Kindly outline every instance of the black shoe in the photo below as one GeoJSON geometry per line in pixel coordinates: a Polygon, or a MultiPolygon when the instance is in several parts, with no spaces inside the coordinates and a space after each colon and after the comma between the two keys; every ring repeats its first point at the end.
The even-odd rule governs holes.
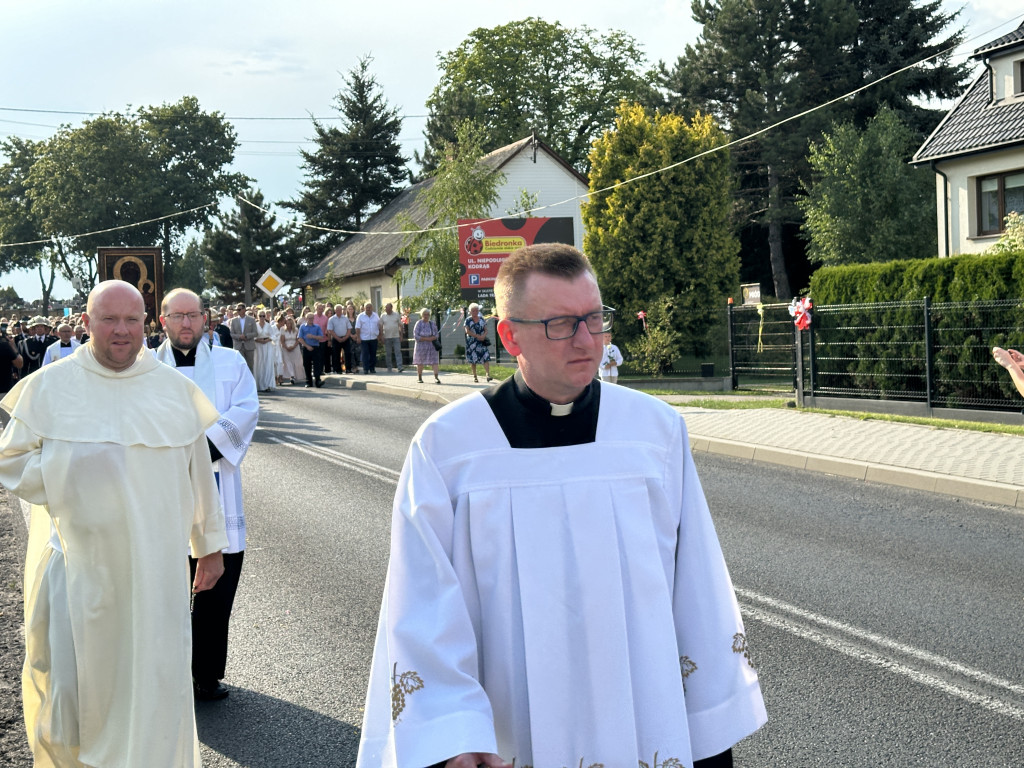
{"type": "Polygon", "coordinates": [[[212,684],[205,684],[193,683],[194,699],[198,701],[216,701],[225,699],[229,696],[230,690],[218,681],[216,681],[212,684]]]}
{"type": "Polygon", "coordinates": [[[437,384],[441,384],[440,380],[436,375],[435,378],[434,376],[436,385],[437,384]]]}
{"type": "Polygon", "coordinates": [[[290,383],[291,385],[295,385],[295,379],[294,377],[290,377],[290,383]]]}
{"type": "Polygon", "coordinates": [[[315,386],[318,388],[322,388],[323,384],[322,380],[318,379],[315,380],[315,386]]]}
{"type": "Polygon", "coordinates": [[[306,388],[311,388],[313,385],[307,382],[304,386],[306,388]]]}
{"type": "Polygon", "coordinates": [[[487,376],[486,379],[487,382],[489,382],[493,381],[493,377],[489,376],[487,376]]]}

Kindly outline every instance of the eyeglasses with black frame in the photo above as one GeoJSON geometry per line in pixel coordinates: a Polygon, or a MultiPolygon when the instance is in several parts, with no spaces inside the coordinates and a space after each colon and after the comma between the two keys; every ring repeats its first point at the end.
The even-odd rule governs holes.
{"type": "Polygon", "coordinates": [[[569,315],[537,320],[530,320],[512,317],[506,318],[510,321],[523,324],[544,324],[546,337],[550,340],[562,340],[571,338],[576,334],[580,323],[584,323],[591,334],[596,335],[610,331],[616,310],[606,306],[600,311],[581,316],[575,316],[569,315]]]}
{"type": "Polygon", "coordinates": [[[166,315],[166,319],[174,323],[181,323],[187,317],[193,325],[204,319],[204,313],[200,312],[193,312],[185,313],[177,312],[166,315]]]}

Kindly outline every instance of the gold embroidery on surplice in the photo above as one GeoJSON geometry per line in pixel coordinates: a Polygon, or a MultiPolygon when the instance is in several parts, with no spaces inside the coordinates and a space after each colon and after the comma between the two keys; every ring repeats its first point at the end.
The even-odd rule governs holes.
{"type": "Polygon", "coordinates": [[[393,668],[391,696],[392,700],[392,715],[393,723],[397,724],[406,704],[406,696],[424,687],[423,681],[416,671],[408,671],[398,674],[396,662],[393,668]]]}
{"type": "Polygon", "coordinates": [[[698,669],[696,663],[687,656],[685,655],[680,657],[680,668],[685,692],[686,687],[685,683],[686,679],[698,669]]]}
{"type": "Polygon", "coordinates": [[[732,651],[743,655],[751,669],[755,668],[752,662],[745,634],[741,633],[737,633],[733,636],[732,651]]]}
{"type": "Polygon", "coordinates": [[[638,768],[686,768],[683,762],[677,758],[667,758],[660,762],[656,751],[654,757],[651,763],[648,763],[642,760],[638,760],[638,768]]]}

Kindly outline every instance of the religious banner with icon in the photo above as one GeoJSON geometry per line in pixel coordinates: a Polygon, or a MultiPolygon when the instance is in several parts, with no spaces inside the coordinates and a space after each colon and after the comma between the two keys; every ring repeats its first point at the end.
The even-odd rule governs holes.
{"type": "Polygon", "coordinates": [[[162,249],[158,247],[99,247],[98,252],[98,280],[102,281],[115,279],[125,281],[137,287],[142,294],[146,310],[146,328],[157,321],[163,293],[162,249]]]}
{"type": "Polygon", "coordinates": [[[509,218],[488,220],[472,219],[458,219],[459,260],[462,298],[472,301],[494,298],[493,288],[498,269],[510,253],[520,247],[542,243],[555,243],[574,244],[573,218],[569,217],[537,217],[533,218],[509,218]]]}

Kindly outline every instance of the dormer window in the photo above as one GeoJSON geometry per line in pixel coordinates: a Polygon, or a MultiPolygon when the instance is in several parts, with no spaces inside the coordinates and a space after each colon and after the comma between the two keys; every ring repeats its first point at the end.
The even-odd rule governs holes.
{"type": "Polygon", "coordinates": [[[998,235],[1004,231],[1006,216],[1013,211],[1024,214],[1024,171],[1020,170],[1014,172],[978,178],[978,235],[998,235]]]}
{"type": "Polygon", "coordinates": [[[1013,62],[1014,95],[1020,96],[1024,94],[1024,58],[1013,62]]]}

